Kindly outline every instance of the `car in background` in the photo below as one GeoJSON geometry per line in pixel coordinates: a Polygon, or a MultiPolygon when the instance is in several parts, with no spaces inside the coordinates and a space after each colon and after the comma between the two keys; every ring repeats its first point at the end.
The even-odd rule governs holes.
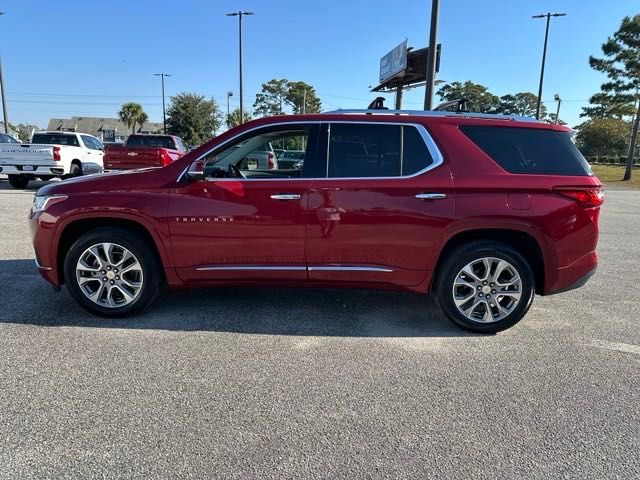
{"type": "Polygon", "coordinates": [[[133,134],[128,137],[124,145],[110,145],[105,148],[105,170],[124,170],[154,167],[159,167],[168,165],[185,155],[186,149],[181,138],[171,135],[139,134],[133,134]]]}
{"type": "Polygon", "coordinates": [[[31,142],[23,144],[7,143],[0,144],[0,173],[8,175],[9,182],[15,188],[26,188],[31,180],[35,178],[46,180],[56,177],[77,176],[85,174],[99,173],[103,171],[103,145],[97,138],[91,135],[77,132],[45,131],[40,131],[33,134],[31,142]]]}
{"type": "Polygon", "coordinates": [[[596,270],[599,210],[603,200],[601,185],[574,144],[571,129],[516,116],[439,112],[387,112],[369,110],[257,119],[235,128],[164,168],[114,175],[74,179],[42,187],[35,196],[29,220],[40,274],[57,288],[65,282],[71,295],[86,309],[100,316],[117,317],[132,314],[150,305],[167,285],[171,288],[236,285],[369,287],[435,294],[445,315],[462,328],[490,334],[514,326],[529,310],[535,294],[547,295],[582,286],[596,270]],[[292,140],[306,147],[302,170],[246,169],[241,162],[269,145],[292,140]]]}
{"type": "Polygon", "coordinates": [[[301,169],[304,161],[305,151],[303,150],[284,150],[278,161],[280,169],[301,169]]]}
{"type": "Polygon", "coordinates": [[[1,133],[0,134],[0,143],[17,143],[15,144],[21,143],[9,134],[1,133]]]}

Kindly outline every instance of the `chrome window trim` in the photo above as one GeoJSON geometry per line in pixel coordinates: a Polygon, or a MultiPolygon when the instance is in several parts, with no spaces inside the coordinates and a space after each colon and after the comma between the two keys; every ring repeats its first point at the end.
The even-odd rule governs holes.
{"type": "Polygon", "coordinates": [[[214,147],[193,160],[180,174],[175,181],[180,182],[193,163],[203,159],[213,151],[234,141],[238,138],[252,132],[260,129],[264,129],[276,126],[327,124],[329,127],[327,133],[327,142],[329,142],[330,136],[330,128],[331,124],[341,123],[350,124],[371,124],[409,126],[415,127],[421,136],[433,160],[433,162],[422,170],[410,175],[371,177],[328,177],[328,160],[329,150],[327,144],[327,157],[326,162],[327,176],[323,177],[295,178],[256,178],[252,179],[230,178],[204,179],[208,182],[233,181],[237,182],[274,181],[303,181],[332,180],[385,180],[394,179],[398,180],[414,178],[434,169],[438,167],[444,163],[444,159],[433,138],[422,124],[411,122],[383,122],[360,120],[339,120],[321,121],[301,121],[279,122],[266,125],[261,125],[242,132],[214,147]]]}

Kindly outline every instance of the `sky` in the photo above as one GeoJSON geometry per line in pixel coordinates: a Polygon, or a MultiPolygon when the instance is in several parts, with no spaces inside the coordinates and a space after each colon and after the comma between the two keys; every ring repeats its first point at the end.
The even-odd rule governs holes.
{"type": "MultiPolygon", "coordinates": [[[[159,71],[173,75],[166,79],[166,97],[182,92],[193,92],[215,99],[226,112],[226,91],[233,91],[231,109],[238,106],[238,19],[224,14],[239,9],[256,13],[243,19],[244,71],[244,109],[250,108],[263,83],[275,77],[304,81],[314,86],[326,111],[341,108],[365,108],[376,95],[368,87],[377,83],[380,57],[407,38],[409,47],[422,48],[428,43],[431,0],[324,0],[311,2],[298,0],[108,0],[0,0],[0,54],[3,66],[10,123],[31,123],[46,128],[49,118],[77,116],[115,117],[122,102],[140,101],[152,121],[162,121],[162,107],[159,71]]],[[[544,20],[533,20],[530,15],[560,11],[568,16],[552,19],[543,96],[547,108],[555,110],[554,93],[564,98],[559,116],[573,126],[579,123],[580,110],[605,79],[603,75],[589,68],[588,55],[600,53],[600,45],[617,29],[624,16],[640,13],[640,2],[635,0],[441,0],[438,40],[443,45],[439,78],[449,82],[470,80],[485,85],[496,95],[526,91],[537,92],[544,34],[544,20]]],[[[405,93],[403,108],[421,109],[424,97],[424,87],[405,93]]],[[[386,104],[393,106],[392,94],[386,104]]]]}

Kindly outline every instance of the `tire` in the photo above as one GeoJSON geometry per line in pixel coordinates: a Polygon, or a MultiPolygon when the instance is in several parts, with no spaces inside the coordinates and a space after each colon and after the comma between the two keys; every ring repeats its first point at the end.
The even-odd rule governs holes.
{"type": "Polygon", "coordinates": [[[100,227],[83,235],[71,246],[64,261],[64,275],[68,290],[72,296],[83,308],[96,315],[114,318],[128,316],[141,311],[153,303],[160,293],[164,280],[161,261],[155,253],[153,246],[138,234],[120,227],[100,227]],[[104,243],[113,244],[109,250],[111,260],[107,260],[105,249],[100,246],[104,243]],[[133,257],[118,265],[118,261],[122,259],[125,248],[133,257]],[[138,265],[129,270],[135,260],[138,265]]]}
{"type": "Polygon", "coordinates": [[[23,189],[27,187],[31,178],[27,175],[21,175],[8,175],[8,179],[10,184],[13,188],[19,189],[23,189]]]}
{"type": "Polygon", "coordinates": [[[496,333],[512,326],[522,319],[531,306],[535,292],[535,277],[531,267],[520,253],[508,245],[494,241],[474,241],[457,248],[446,257],[439,272],[436,290],[440,305],[446,316],[457,325],[467,330],[478,333],[496,333]],[[484,275],[487,270],[489,275],[485,279],[484,275]]]}
{"type": "Polygon", "coordinates": [[[70,175],[73,177],[82,175],[82,168],[80,164],[76,161],[75,161],[71,164],[70,171],[70,175]]]}

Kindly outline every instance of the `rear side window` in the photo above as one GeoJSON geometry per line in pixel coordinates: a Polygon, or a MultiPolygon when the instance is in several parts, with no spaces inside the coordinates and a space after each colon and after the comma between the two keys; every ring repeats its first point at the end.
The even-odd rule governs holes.
{"type": "Polygon", "coordinates": [[[519,174],[533,174],[587,176],[591,175],[591,168],[571,139],[571,133],[542,129],[512,127],[460,126],[460,130],[507,172],[519,174]]]}
{"type": "Polygon", "coordinates": [[[175,147],[174,142],[172,138],[168,136],[131,136],[127,141],[126,146],[131,147],[163,148],[170,149],[174,149],[175,147]]]}
{"type": "Polygon", "coordinates": [[[330,125],[327,177],[332,178],[384,177],[404,176],[414,174],[432,164],[433,160],[422,137],[415,127],[411,126],[377,124],[335,123],[330,125]]]}
{"type": "Polygon", "coordinates": [[[76,135],[53,134],[45,133],[34,133],[31,143],[34,144],[61,145],[78,147],[79,143],[76,135]]]}

